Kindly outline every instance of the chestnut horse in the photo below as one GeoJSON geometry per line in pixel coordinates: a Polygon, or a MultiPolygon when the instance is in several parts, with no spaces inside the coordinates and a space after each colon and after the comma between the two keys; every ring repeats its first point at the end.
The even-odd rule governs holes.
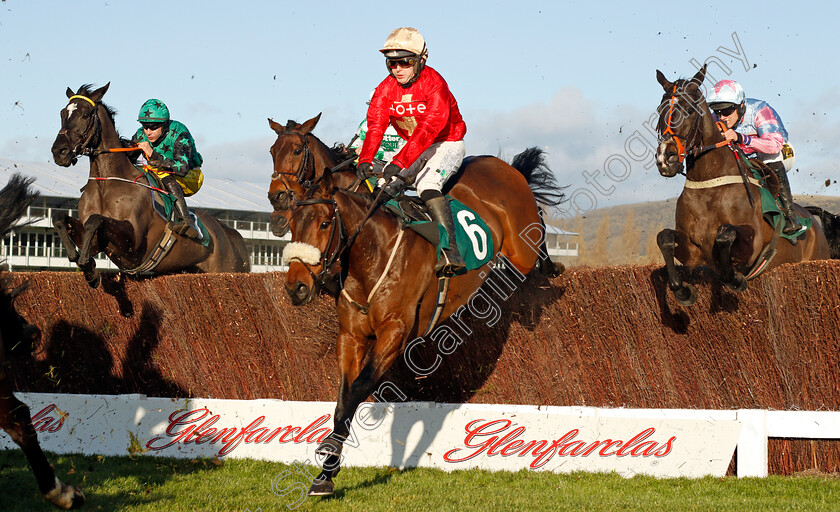
{"type": "MultiPolygon", "coordinates": [[[[675,258],[688,268],[707,264],[725,286],[738,292],[747,288],[747,282],[767,270],[785,263],[829,258],[829,246],[818,218],[814,216],[812,226],[801,236],[795,245],[779,237],[781,226],[775,229],[763,217],[759,191],[761,184],[739,166],[739,159],[744,160],[726,142],[705,100],[701,86],[706,72],[705,65],[692,79],[670,82],[657,69],[657,78],[665,92],[658,108],[660,141],[655,159],[661,176],[672,177],[681,172],[685,161],[686,184],[676,204],[675,229],[664,229],[657,235],[657,242],[664,257],[669,287],[680,304],[691,305],[697,300],[693,285],[681,281],[675,263],[675,258]]],[[[796,204],[794,209],[801,217],[812,218],[812,213],[796,204]]]]}
{"type": "MultiPolygon", "coordinates": [[[[35,476],[39,490],[45,498],[56,506],[65,509],[77,508],[84,503],[84,495],[72,486],[62,483],[55,475],[38,442],[37,435],[31,421],[29,408],[14,396],[7,373],[7,368],[15,354],[24,355],[32,351],[34,343],[40,338],[40,330],[29,323],[17,313],[13,304],[14,298],[26,288],[26,283],[9,292],[6,276],[0,276],[0,426],[23,451],[35,476]]],[[[5,237],[37,196],[29,187],[32,181],[15,174],[0,192],[0,237],[5,237]]]]}
{"type": "Polygon", "coordinates": [[[208,245],[170,232],[167,228],[167,221],[155,212],[143,172],[136,167],[125,152],[112,152],[124,147],[123,141],[116,131],[113,118],[115,112],[100,101],[110,85],[95,90],[84,84],[76,93],[67,88],[68,105],[61,112],[61,128],[52,147],[55,164],[65,167],[75,164],[80,154],[90,157],[90,176],[79,201],[77,219],[66,215],[52,221],[67,251],[69,260],[77,264],[92,287],[98,286],[100,279],[93,257],[103,251],[125,273],[152,272],[159,274],[181,272],[250,272],[249,254],[243,238],[239,233],[203,211],[198,215],[206,228],[209,241],[208,245]]]}
{"type": "MultiPolygon", "coordinates": [[[[336,350],[340,375],[340,382],[333,431],[315,451],[325,458],[323,470],[310,489],[310,495],[328,495],[334,492],[333,478],[339,471],[340,454],[357,407],[373,392],[380,379],[405,349],[408,340],[424,334],[423,329],[437,313],[446,319],[467,302],[489,273],[485,266],[452,278],[443,312],[437,312],[438,279],[433,269],[436,258],[435,247],[411,230],[404,230],[399,219],[376,208],[376,200],[369,195],[329,187],[333,179],[328,171],[320,177],[321,186],[310,191],[311,198],[293,199],[290,204],[292,241],[283,256],[290,260],[285,287],[295,305],[309,303],[316,283],[329,271],[331,262],[340,261],[346,277],[336,305],[340,324],[336,350]]],[[[492,233],[494,254],[499,255],[505,266],[513,266],[521,275],[530,272],[544,256],[544,232],[537,201],[556,206],[562,196],[539,148],[531,148],[515,158],[513,167],[493,156],[470,157],[465,165],[472,168],[474,175],[482,177],[481,186],[463,190],[468,205],[486,222],[492,233]]],[[[553,277],[558,269],[548,265],[539,265],[553,277]]]]}
{"type": "MultiPolygon", "coordinates": [[[[270,219],[270,226],[275,236],[282,237],[289,231],[292,213],[291,204],[296,199],[328,196],[331,186],[358,191],[366,191],[352,170],[326,173],[340,164],[343,157],[327,146],[312,133],[320,118],[320,114],[300,124],[290,119],[285,126],[269,119],[269,125],[278,137],[270,149],[274,167],[268,197],[274,209],[270,219]],[[331,185],[322,183],[328,173],[331,185]]],[[[455,176],[449,179],[443,189],[444,193],[475,209],[476,204],[483,202],[496,218],[505,219],[507,210],[522,201],[522,191],[496,188],[487,193],[487,166],[493,167],[493,174],[504,180],[519,181],[523,175],[509,165],[493,157],[468,157],[455,176]]],[[[500,222],[498,235],[494,232],[495,240],[504,240],[500,250],[518,268],[526,272],[533,268],[535,245],[541,248],[541,255],[547,255],[542,230],[538,241],[517,230],[523,227],[507,222],[500,222]]],[[[556,205],[563,200],[563,194],[556,185],[552,173],[546,169],[530,172],[543,165],[542,154],[533,150],[520,155],[520,161],[530,158],[535,161],[521,163],[525,168],[529,168],[529,183],[540,193],[540,203],[547,205],[556,205]]],[[[563,272],[562,264],[552,262],[547,256],[538,260],[541,274],[555,276],[563,272]]],[[[530,220],[543,224],[540,215],[529,208],[530,220]]]]}

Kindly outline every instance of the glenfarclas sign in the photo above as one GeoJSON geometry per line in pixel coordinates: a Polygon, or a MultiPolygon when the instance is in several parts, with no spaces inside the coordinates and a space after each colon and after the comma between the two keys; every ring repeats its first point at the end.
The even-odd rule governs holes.
{"type": "Polygon", "coordinates": [[[324,414],[304,427],[291,425],[273,428],[262,425],[266,416],[259,416],[244,427],[213,427],[220,419],[220,414],[213,414],[207,407],[193,410],[178,410],[169,415],[169,424],[163,436],[154,437],[146,443],[146,448],[153,451],[160,451],[180,443],[185,445],[190,443],[216,445],[222,445],[216,455],[221,456],[231,454],[241,443],[250,444],[266,444],[274,442],[280,444],[320,443],[332,430],[320,427],[330,422],[331,414],[324,414]]]}
{"type": "Polygon", "coordinates": [[[464,443],[465,448],[455,448],[446,452],[443,457],[447,463],[459,463],[481,456],[489,457],[498,456],[507,457],[515,455],[522,457],[533,457],[530,468],[535,469],[542,467],[554,457],[586,457],[592,455],[600,457],[665,457],[671,452],[677,436],[670,436],[665,442],[658,442],[650,439],[657,430],[652,427],[645,429],[626,441],[621,439],[585,440],[577,439],[580,429],[571,429],[557,439],[551,440],[545,439],[527,440],[521,439],[526,433],[526,427],[519,426],[511,430],[512,421],[505,419],[497,420],[476,420],[467,424],[465,429],[467,433],[464,443]]]}
{"type": "MultiPolygon", "coordinates": [[[[586,407],[549,407],[473,404],[407,403],[365,403],[351,424],[351,432],[342,452],[343,466],[433,467],[449,471],[473,468],[514,471],[524,469],[559,472],[615,472],[627,476],[642,474],[664,477],[724,476],[743,426],[732,411],[603,409],[586,407]]],[[[170,457],[205,457],[250,458],[294,464],[313,465],[319,460],[314,453],[316,446],[332,432],[335,403],[270,400],[229,400],[150,398],[140,395],[69,395],[18,393],[19,398],[29,406],[42,448],[55,452],[110,456],[136,453],[138,439],[146,453],[170,457]]],[[[0,450],[14,447],[8,436],[0,436],[0,450]]]]}
{"type": "Polygon", "coordinates": [[[65,419],[68,415],[60,411],[54,403],[51,403],[39,411],[35,414],[31,416],[31,421],[36,432],[56,432],[60,430],[64,424],[65,419]]]}

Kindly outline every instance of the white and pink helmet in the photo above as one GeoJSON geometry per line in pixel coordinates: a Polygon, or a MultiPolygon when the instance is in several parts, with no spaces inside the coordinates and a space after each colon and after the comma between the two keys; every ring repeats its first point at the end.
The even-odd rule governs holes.
{"type": "Polygon", "coordinates": [[[745,93],[743,87],[737,82],[733,80],[721,80],[714,85],[707,99],[708,106],[713,109],[718,108],[724,108],[728,106],[739,106],[745,101],[745,93]]]}

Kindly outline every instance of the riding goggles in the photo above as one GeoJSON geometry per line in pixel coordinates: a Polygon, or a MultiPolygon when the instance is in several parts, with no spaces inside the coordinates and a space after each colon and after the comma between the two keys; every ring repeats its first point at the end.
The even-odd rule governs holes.
{"type": "Polygon", "coordinates": [[[730,115],[739,107],[734,105],[725,108],[717,109],[713,109],[713,112],[719,117],[725,117],[730,115]]]}
{"type": "Polygon", "coordinates": [[[417,61],[417,57],[406,57],[408,58],[394,59],[386,59],[387,64],[388,68],[404,67],[413,67],[417,61]]]}
{"type": "Polygon", "coordinates": [[[141,122],[141,125],[143,129],[150,130],[155,130],[159,128],[163,127],[164,123],[158,122],[141,122]]]}

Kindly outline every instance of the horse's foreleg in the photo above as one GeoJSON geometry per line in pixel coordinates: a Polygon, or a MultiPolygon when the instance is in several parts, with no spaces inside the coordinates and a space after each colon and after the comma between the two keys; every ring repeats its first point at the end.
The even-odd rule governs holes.
{"type": "Polygon", "coordinates": [[[674,230],[670,229],[663,229],[657,236],[657,243],[664,258],[667,278],[669,288],[673,293],[678,302],[682,305],[689,306],[696,302],[696,291],[693,286],[681,280],[676,268],[675,257],[675,253],[677,246],[678,233],[674,230]]]}
{"type": "MultiPolygon", "coordinates": [[[[323,470],[313,483],[309,491],[309,495],[331,495],[335,489],[332,479],[339,471],[343,445],[350,435],[352,421],[358,406],[374,392],[377,382],[398,357],[405,335],[402,322],[394,322],[395,326],[380,331],[369,361],[352,381],[348,378],[343,379],[334,417],[334,431],[316,448],[316,455],[323,457],[323,470]]],[[[360,350],[355,355],[350,353],[345,354],[339,348],[339,354],[342,364],[349,363],[359,366],[364,356],[364,340],[353,339],[351,334],[341,331],[338,347],[349,341],[360,350]],[[343,333],[345,340],[340,339],[343,333]],[[344,354],[347,359],[341,358],[344,354]]]]}
{"type": "Polygon", "coordinates": [[[99,230],[104,221],[104,217],[98,214],[94,214],[89,217],[84,225],[84,230],[79,254],[77,264],[82,271],[89,285],[93,288],[97,288],[102,278],[96,269],[95,262],[92,256],[100,251],[99,247],[98,238],[99,230]]]}
{"type": "Polygon", "coordinates": [[[77,262],[79,255],[77,246],[71,234],[71,229],[74,233],[81,225],[79,220],[65,214],[61,216],[54,217],[52,223],[60,239],[66,250],[68,258],[70,262],[77,262]]]}
{"type": "Polygon", "coordinates": [[[45,498],[58,507],[66,509],[76,508],[84,504],[84,495],[73,487],[63,483],[56,477],[52,468],[38,443],[37,436],[31,421],[29,408],[14,396],[4,374],[0,371],[0,425],[23,451],[35,477],[40,491],[45,498]]]}
{"type": "Polygon", "coordinates": [[[712,252],[714,261],[719,273],[719,279],[724,285],[733,290],[739,292],[747,289],[747,281],[743,274],[735,270],[732,260],[732,247],[738,237],[738,232],[735,226],[728,224],[724,224],[718,227],[712,252]]]}

